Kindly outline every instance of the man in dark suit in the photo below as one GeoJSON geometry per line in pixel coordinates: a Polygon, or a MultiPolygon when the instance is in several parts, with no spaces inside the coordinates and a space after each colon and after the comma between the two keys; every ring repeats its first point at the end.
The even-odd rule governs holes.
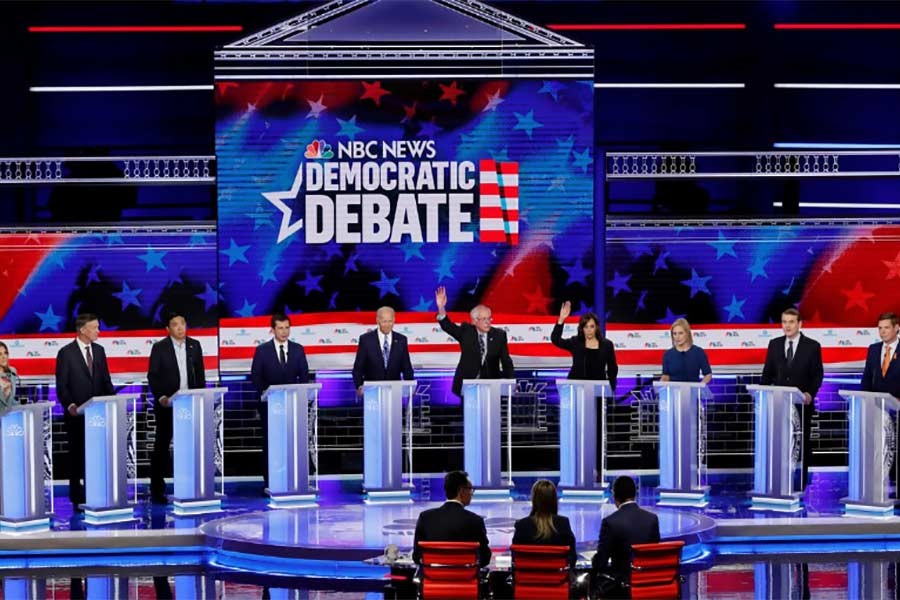
{"type": "Polygon", "coordinates": [[[491,326],[492,318],[491,309],[483,305],[478,305],[470,311],[471,323],[454,324],[446,314],[447,296],[445,288],[441,286],[434,292],[438,311],[437,317],[440,327],[460,344],[461,356],[453,378],[452,391],[458,396],[462,397],[462,383],[464,379],[484,378],[482,379],[515,378],[514,366],[509,354],[506,331],[491,326]]]}
{"type": "MultiPolygon", "coordinates": [[[[251,368],[251,380],[260,397],[270,386],[303,383],[309,383],[309,369],[303,346],[289,339],[291,324],[288,316],[283,313],[274,313],[270,321],[273,339],[258,346],[255,350],[251,368]]],[[[262,471],[264,479],[264,486],[268,488],[268,421],[267,406],[260,401],[257,409],[260,420],[262,433],[262,471]]]]}
{"type": "Polygon", "coordinates": [[[465,509],[471,502],[474,490],[466,472],[460,471],[451,471],[444,477],[444,489],[447,500],[442,506],[424,511],[418,516],[414,537],[413,561],[421,563],[422,553],[418,543],[424,541],[470,541],[479,542],[479,565],[484,566],[490,562],[491,554],[483,517],[465,509]]]}
{"type": "Polygon", "coordinates": [[[885,392],[900,398],[900,363],[897,359],[898,345],[898,333],[900,329],[898,322],[898,316],[891,311],[880,315],[878,321],[878,328],[879,336],[882,341],[869,346],[864,371],[861,382],[861,386],[864,391],[879,392],[885,392]]]}
{"type": "Polygon", "coordinates": [[[802,323],[799,311],[794,308],[789,308],[782,313],[781,319],[784,335],[773,339],[769,343],[765,363],[760,381],[761,385],[770,385],[796,387],[803,393],[802,418],[802,441],[803,451],[800,489],[805,489],[808,481],[808,471],[812,455],[812,450],[810,438],[814,408],[813,401],[823,381],[824,372],[820,343],[800,333],[802,323]]]}
{"type": "Polygon", "coordinates": [[[172,312],[167,315],[167,336],[153,345],[151,351],[147,378],[151,392],[154,398],[154,409],[156,428],[154,447],[151,457],[151,478],[150,489],[152,502],[158,504],[167,504],[165,477],[172,464],[170,449],[173,433],[172,396],[183,390],[203,388],[206,386],[202,349],[198,340],[186,336],[186,321],[184,315],[179,312],[172,312]]]}
{"type": "Polygon", "coordinates": [[[414,377],[406,336],[393,331],[395,320],[395,312],[393,308],[385,306],[377,310],[376,315],[377,329],[363,334],[359,338],[358,348],[352,372],[353,380],[359,395],[363,393],[362,386],[365,381],[387,381],[405,379],[411,381],[414,377]]]}
{"type": "Polygon", "coordinates": [[[613,497],[617,510],[602,520],[599,536],[597,551],[593,558],[593,570],[601,575],[600,586],[603,597],[628,597],[627,590],[622,584],[630,582],[631,547],[636,544],[655,543],[660,542],[659,523],[657,515],[640,508],[635,501],[637,490],[634,482],[629,476],[620,476],[613,483],[613,497]]]}
{"type": "Polygon", "coordinates": [[[56,364],[56,391],[58,400],[64,411],[64,423],[68,440],[69,497],[74,506],[85,503],[83,483],[85,464],[85,418],[77,412],[77,408],[93,397],[111,395],[115,393],[112,383],[104,349],[96,341],[99,336],[99,319],[97,315],[88,313],[77,315],[75,322],[77,339],[58,350],[56,364]]]}

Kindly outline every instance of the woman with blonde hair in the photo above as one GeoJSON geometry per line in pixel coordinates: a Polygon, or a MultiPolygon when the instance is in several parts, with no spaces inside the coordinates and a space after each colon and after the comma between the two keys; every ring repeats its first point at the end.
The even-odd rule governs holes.
{"type": "Polygon", "coordinates": [[[573,567],[576,561],[575,540],[568,518],[558,515],[558,502],[556,486],[550,481],[545,479],[539,479],[533,486],[531,492],[532,509],[529,516],[516,521],[512,544],[569,546],[569,562],[573,567]]]}
{"type": "Polygon", "coordinates": [[[673,322],[670,331],[673,347],[666,351],[663,356],[661,381],[690,382],[697,382],[702,373],[702,383],[708,383],[712,378],[710,365],[704,349],[694,345],[690,326],[687,320],[682,317],[673,322]]]}

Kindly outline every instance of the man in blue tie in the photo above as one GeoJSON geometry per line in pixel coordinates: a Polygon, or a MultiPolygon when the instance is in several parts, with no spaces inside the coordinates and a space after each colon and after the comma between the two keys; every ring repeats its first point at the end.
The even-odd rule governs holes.
{"type": "Polygon", "coordinates": [[[376,315],[377,328],[361,335],[352,372],[353,380],[358,394],[362,396],[362,386],[365,381],[385,381],[414,379],[414,375],[406,336],[393,331],[395,320],[395,311],[392,307],[384,306],[377,310],[376,315]]]}
{"type": "MultiPolygon", "coordinates": [[[[269,386],[303,383],[309,383],[309,369],[303,346],[289,339],[291,324],[288,316],[283,313],[275,313],[270,320],[273,339],[256,347],[251,367],[251,380],[260,397],[269,386]]],[[[268,487],[268,422],[266,406],[260,401],[258,409],[262,433],[262,460],[261,464],[265,487],[268,487]]]]}

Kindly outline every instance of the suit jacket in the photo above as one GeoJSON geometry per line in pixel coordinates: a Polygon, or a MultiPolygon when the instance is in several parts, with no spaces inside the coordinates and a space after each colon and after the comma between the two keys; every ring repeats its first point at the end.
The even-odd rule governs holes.
{"type": "Polygon", "coordinates": [[[76,340],[62,347],[57,354],[56,367],[56,390],[58,401],[63,408],[65,417],[70,418],[67,408],[72,404],[79,406],[95,396],[111,395],[115,393],[111,380],[104,348],[96,343],[91,343],[93,374],[88,371],[87,365],[79,344],[76,340]]]}
{"type": "Polygon", "coordinates": [[[258,393],[262,394],[270,385],[309,383],[309,369],[303,346],[290,340],[287,343],[287,362],[283,366],[278,355],[277,346],[274,339],[256,346],[251,367],[251,380],[258,393]]]}
{"type": "Polygon", "coordinates": [[[765,385],[790,386],[795,387],[815,398],[822,383],[824,374],[821,347],[818,342],[807,337],[801,333],[797,342],[792,362],[788,366],[785,351],[785,335],[772,339],[769,344],[760,384],[765,385]]]}
{"type": "MultiPolygon", "coordinates": [[[[179,391],[181,381],[176,357],[174,344],[170,335],[152,345],[148,373],[148,382],[154,398],[154,405],[156,409],[161,408],[159,401],[163,396],[170,397],[179,391]]],[[[185,344],[188,384],[188,389],[202,388],[206,386],[202,350],[199,341],[186,336],[185,344]]]]}
{"type": "Polygon", "coordinates": [[[604,338],[600,339],[599,353],[601,367],[599,372],[589,372],[587,361],[588,350],[585,345],[584,340],[575,335],[565,339],[561,336],[565,325],[556,323],[551,334],[551,341],[555,346],[572,354],[573,362],[568,375],[568,379],[608,380],[613,390],[615,390],[618,370],[613,343],[608,339],[604,338]]]}
{"type": "Polygon", "coordinates": [[[358,389],[365,381],[388,381],[401,379],[410,380],[414,379],[414,375],[408,348],[408,344],[406,336],[392,331],[387,368],[384,367],[383,355],[379,340],[378,329],[361,334],[352,372],[354,384],[358,389]]]}
{"type": "Polygon", "coordinates": [[[476,378],[491,379],[506,378],[511,379],[515,377],[513,363],[509,355],[506,332],[500,329],[492,327],[487,334],[487,349],[485,363],[481,364],[481,353],[478,338],[478,330],[470,323],[455,324],[446,316],[439,321],[440,328],[460,343],[461,356],[453,378],[452,391],[458,396],[462,397],[462,380],[476,378]]]}
{"type": "Polygon", "coordinates": [[[556,529],[548,538],[538,538],[536,522],[530,516],[516,520],[512,544],[563,546],[569,546],[569,560],[570,566],[575,566],[577,556],[575,548],[576,541],[567,516],[553,515],[553,524],[556,529]]]}
{"type": "Polygon", "coordinates": [[[602,520],[597,550],[593,560],[593,569],[608,572],[624,582],[630,581],[631,546],[635,544],[660,542],[659,523],[657,515],[640,508],[636,503],[632,502],[620,507],[613,513],[602,520]],[[607,565],[611,558],[611,565],[607,565]]]}
{"type": "Polygon", "coordinates": [[[422,556],[418,543],[422,541],[474,541],[479,542],[479,563],[483,566],[490,562],[491,553],[485,527],[484,518],[468,510],[458,502],[452,501],[446,501],[442,506],[424,511],[419,515],[416,526],[414,538],[413,560],[417,563],[421,562],[422,556]]]}
{"type": "Polygon", "coordinates": [[[886,375],[882,375],[881,368],[884,350],[884,342],[879,342],[869,346],[865,367],[861,382],[862,391],[885,392],[900,398],[900,361],[896,347],[886,375]]]}

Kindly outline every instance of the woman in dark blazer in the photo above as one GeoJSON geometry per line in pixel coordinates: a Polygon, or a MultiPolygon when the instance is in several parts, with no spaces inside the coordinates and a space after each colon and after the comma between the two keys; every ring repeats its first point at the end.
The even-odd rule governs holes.
{"type": "MultiPolygon", "coordinates": [[[[608,380],[614,393],[615,390],[618,370],[613,343],[602,336],[597,315],[589,311],[581,316],[575,336],[563,340],[562,335],[565,322],[571,312],[571,302],[565,301],[561,307],[559,317],[551,334],[551,342],[556,346],[572,354],[573,362],[568,375],[568,379],[593,380],[608,380]]],[[[605,432],[601,407],[598,402],[596,427],[597,435],[596,445],[597,471],[601,472],[605,432]]]]}
{"type": "Polygon", "coordinates": [[[532,509],[529,516],[516,521],[512,544],[564,546],[569,546],[569,565],[574,567],[576,560],[575,539],[568,518],[558,515],[558,507],[557,490],[553,483],[545,479],[540,479],[533,485],[531,493],[532,509]]]}

